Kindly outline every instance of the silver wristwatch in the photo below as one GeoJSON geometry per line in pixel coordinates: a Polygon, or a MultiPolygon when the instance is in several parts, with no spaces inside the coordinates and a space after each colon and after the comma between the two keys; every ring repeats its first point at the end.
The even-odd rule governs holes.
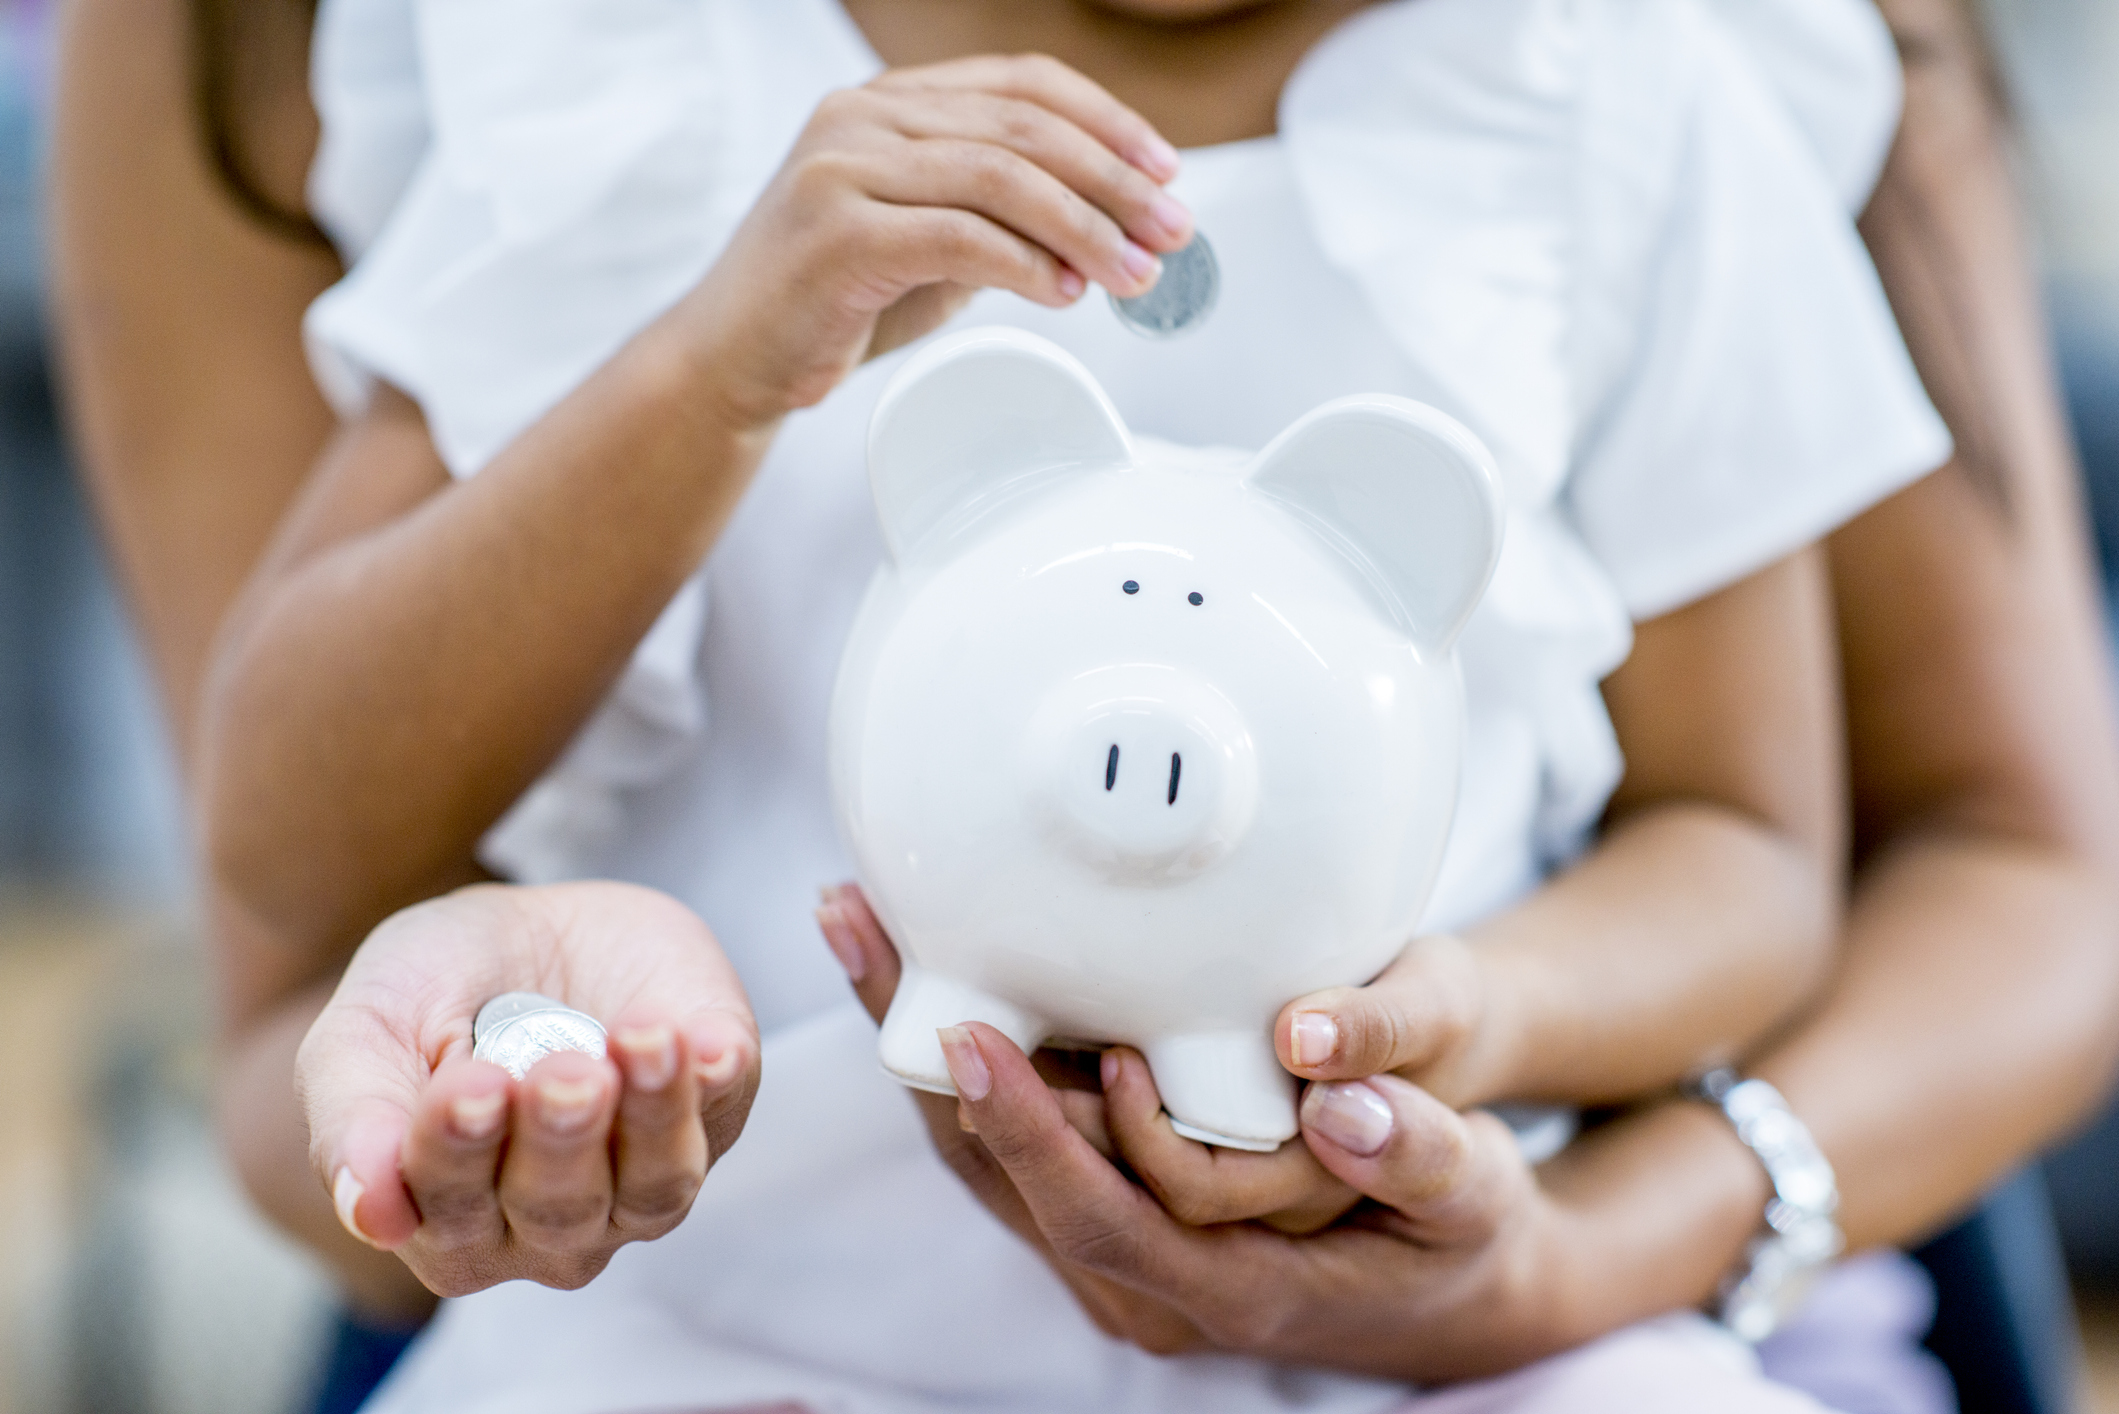
{"type": "Polygon", "coordinates": [[[1724,1067],[1708,1072],[1689,1087],[1694,1095],[1717,1105],[1766,1170],[1775,1192],[1765,1207],[1765,1229],[1747,1244],[1744,1263],[1721,1282],[1717,1316],[1735,1335],[1753,1344],[1771,1334],[1800,1304],[1816,1278],[1844,1248],[1844,1237],[1835,1220],[1839,1199],[1834,1171],[1804,1124],[1792,1113],[1780,1092],[1765,1080],[1742,1080],[1733,1069],[1724,1067]]]}

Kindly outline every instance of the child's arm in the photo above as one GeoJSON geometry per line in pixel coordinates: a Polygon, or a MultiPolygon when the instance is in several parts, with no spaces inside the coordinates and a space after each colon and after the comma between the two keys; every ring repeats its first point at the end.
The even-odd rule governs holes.
{"type": "Polygon", "coordinates": [[[1087,278],[1128,294],[1151,282],[1152,256],[1189,238],[1189,217],[1159,190],[1176,157],[1143,121],[1086,80],[1051,61],[979,59],[892,74],[822,104],[785,165],[705,279],[470,480],[452,484],[415,404],[386,390],[325,456],[223,634],[204,710],[201,791],[207,861],[227,908],[303,957],[335,959],[382,916],[462,877],[478,839],[578,730],[661,609],[714,543],[785,412],[818,401],[862,358],[934,327],[979,286],[1003,287],[1054,307],[1079,296],[1087,278]]]}
{"type": "Polygon", "coordinates": [[[1628,765],[1596,846],[1586,858],[1515,907],[1467,931],[1463,940],[1423,939],[1369,988],[1336,989],[1293,1002],[1282,1014],[1276,1038],[1284,1064],[1305,1079],[1355,1078],[1394,1070],[1459,1108],[1508,1098],[1595,1102],[1634,1097],[1714,1060],[1736,1058],[1792,1012],[1826,974],[1842,888],[1842,761],[1829,597],[1820,554],[1807,550],[1695,604],[1640,626],[1633,654],[1603,687],[1628,765]]]}

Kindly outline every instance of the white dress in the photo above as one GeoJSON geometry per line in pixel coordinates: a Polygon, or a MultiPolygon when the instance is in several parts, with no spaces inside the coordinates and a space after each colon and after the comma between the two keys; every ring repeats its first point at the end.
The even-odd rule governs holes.
{"type": "MultiPolygon", "coordinates": [[[[1919,388],[1848,215],[1874,178],[1896,114],[1895,56],[1861,0],[1398,0],[1357,14],[1306,57],[1283,93],[1278,137],[1191,151],[1174,186],[1221,257],[1223,301],[1201,333],[1164,344],[1124,332],[1096,294],[1059,313],[988,291],[955,321],[1031,328],[1081,357],[1136,431],[1181,443],[1257,446],[1316,403],[1350,392],[1394,392],[1442,406],[1496,451],[1511,508],[1507,544],[1492,587],[1462,641],[1470,725],[1458,815],[1428,923],[1458,927],[1517,899],[1583,845],[1622,767],[1596,685],[1628,652],[1632,624],[1718,589],[1806,543],[1943,461],[1949,442],[1919,388]]],[[[766,1081],[750,1126],[676,1235],[625,1251],[582,1293],[513,1285],[451,1303],[382,1393],[378,1408],[562,1414],[798,1398],[821,1410],[1367,1410],[1403,1397],[1394,1387],[1223,1357],[1157,1360],[1100,1336],[1037,1259],[978,1207],[931,1154],[909,1103],[876,1071],[872,1031],[809,920],[817,886],[849,874],[828,809],[823,725],[840,643],[880,550],[860,460],[867,413],[902,354],[863,367],[819,406],[791,417],[723,537],[572,749],[485,841],[487,860],[518,879],[623,876],[668,889],[706,917],[741,970],[767,1034],[766,1081]]],[[[381,376],[419,399],[452,473],[469,476],[701,276],[825,93],[869,78],[881,65],[832,0],[325,0],[314,79],[325,127],[311,197],[355,262],[308,321],[319,379],[348,408],[381,376]]]]}

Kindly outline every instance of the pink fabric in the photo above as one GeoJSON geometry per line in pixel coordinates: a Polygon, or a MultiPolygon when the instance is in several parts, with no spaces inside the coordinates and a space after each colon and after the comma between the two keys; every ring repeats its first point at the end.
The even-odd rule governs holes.
{"type": "Polygon", "coordinates": [[[1923,1270],[1901,1253],[1883,1250],[1842,1262],[1825,1275],[1797,1317],[1753,1354],[1699,1316],[1676,1315],[1623,1330],[1590,1345],[1495,1379],[1455,1386],[1414,1397],[1393,1414],[1658,1414],[1698,1411],[1742,1414],[1957,1414],[1954,1392],[1944,1369],[1919,1344],[1934,1314],[1934,1293],[1923,1270]]]}
{"type": "Polygon", "coordinates": [[[1582,1347],[1497,1378],[1453,1386],[1416,1396],[1394,1410],[1394,1414],[1703,1414],[1822,1414],[1824,1407],[1802,1392],[1766,1381],[1749,1351],[1702,1317],[1684,1314],[1636,1325],[1582,1347]]]}
{"type": "Polygon", "coordinates": [[[1795,1317],[1759,1347],[1760,1362],[1768,1378],[1804,1390],[1842,1414],[1957,1414],[1956,1394],[1946,1369],[1919,1344],[1935,1318],[1935,1292],[1926,1272],[1902,1252],[1877,1250],[1845,1261],[1826,1274],[1795,1317]]]}

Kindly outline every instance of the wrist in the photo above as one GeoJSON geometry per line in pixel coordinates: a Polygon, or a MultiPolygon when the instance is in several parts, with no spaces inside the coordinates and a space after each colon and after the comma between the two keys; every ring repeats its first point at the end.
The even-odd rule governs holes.
{"type": "Polygon", "coordinates": [[[1756,1158],[1715,1110],[1690,1100],[1672,1099],[1638,1110],[1589,1131],[1538,1172],[1565,1233],[1559,1319],[1577,1344],[1653,1315],[1710,1305],[1724,1276],[1740,1261],[1773,1192],[1756,1158]]]}
{"type": "Polygon", "coordinates": [[[1442,1099],[1460,1109],[1506,1100],[1535,1097],[1538,981],[1535,961],[1506,947],[1448,938],[1463,954],[1466,1023],[1463,1035],[1445,1072],[1442,1099]]]}
{"type": "Polygon", "coordinates": [[[772,398],[752,379],[746,377],[719,321],[703,306],[702,291],[696,290],[653,322],[636,338],[631,348],[650,370],[646,376],[657,397],[679,408],[686,425],[742,454],[761,455],[792,407],[786,400],[772,398]]]}

